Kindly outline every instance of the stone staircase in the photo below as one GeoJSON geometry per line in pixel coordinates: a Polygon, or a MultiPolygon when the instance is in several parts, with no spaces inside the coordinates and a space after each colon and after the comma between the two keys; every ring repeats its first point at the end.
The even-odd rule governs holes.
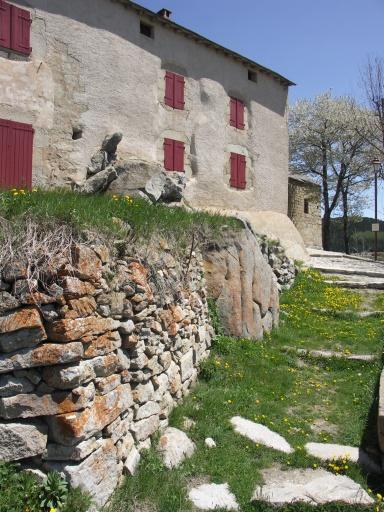
{"type": "Polygon", "coordinates": [[[310,257],[306,264],[307,267],[317,270],[323,274],[326,278],[327,282],[346,288],[380,290],[384,290],[384,263],[355,256],[348,255],[341,253],[332,252],[310,249],[308,249],[310,257]]]}

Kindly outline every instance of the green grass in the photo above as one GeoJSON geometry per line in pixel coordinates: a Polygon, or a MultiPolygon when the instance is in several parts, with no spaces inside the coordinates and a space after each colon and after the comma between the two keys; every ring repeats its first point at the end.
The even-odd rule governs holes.
{"type": "MultiPolygon", "coordinates": [[[[41,507],[42,498],[45,496],[43,487],[32,474],[20,472],[16,465],[5,463],[0,463],[0,512],[44,512],[48,510],[41,507]]],[[[91,504],[91,499],[78,489],[71,489],[68,493],[65,504],[60,510],[60,512],[87,512],[91,504]]]]}
{"type": "Polygon", "coordinates": [[[207,235],[211,236],[220,235],[224,225],[239,229],[240,224],[237,220],[203,212],[191,212],[183,208],[170,208],[164,205],[154,205],[147,203],[144,199],[103,195],[84,195],[65,190],[56,190],[52,191],[36,190],[32,192],[15,190],[0,192],[0,217],[9,221],[14,225],[21,224],[20,231],[22,232],[24,218],[29,217],[42,224],[62,223],[72,226],[76,232],[91,230],[106,237],[125,238],[132,234],[142,242],[147,241],[155,234],[169,241],[177,241],[177,246],[181,248],[188,243],[189,247],[193,233],[196,237],[207,235]]]}
{"type": "MultiPolygon", "coordinates": [[[[183,404],[173,412],[170,424],[183,429],[183,417],[192,418],[197,423],[188,433],[198,447],[193,457],[174,470],[165,470],[154,448],[145,455],[137,475],[126,479],[123,485],[116,493],[108,512],[188,512],[193,510],[187,498],[187,489],[196,482],[228,483],[239,503],[242,512],[268,511],[277,510],[266,504],[251,505],[250,500],[256,485],[262,483],[262,470],[278,463],[284,468],[307,468],[320,463],[306,454],[302,447],[309,441],[342,443],[356,446],[375,444],[376,387],[382,363],[364,363],[333,359],[325,361],[298,359],[295,354],[282,352],[281,347],[289,332],[291,345],[302,346],[298,341],[307,340],[307,345],[322,348],[331,341],[322,337],[322,332],[332,332],[334,342],[343,346],[345,325],[338,327],[343,321],[311,313],[312,304],[323,304],[326,299],[335,310],[359,308],[359,297],[350,292],[329,292],[317,274],[307,272],[300,275],[293,289],[285,294],[282,301],[289,313],[282,327],[262,343],[233,339],[221,336],[216,340],[211,357],[202,367],[200,382],[183,404]],[[264,424],[284,436],[296,450],[294,454],[286,455],[253,443],[234,433],[229,421],[235,414],[264,424]],[[210,450],[204,446],[205,437],[211,437],[217,442],[217,448],[210,450]],[[296,319],[296,311],[306,298],[305,317],[296,319]],[[320,419],[323,423],[314,430],[310,427],[320,419]],[[328,331],[328,322],[332,322],[332,330],[328,331]]],[[[346,347],[380,353],[382,348],[380,323],[366,320],[360,324],[348,323],[355,340],[346,347]],[[371,329],[375,334],[370,338],[371,329]]],[[[357,465],[349,464],[346,474],[367,488],[370,484],[375,491],[379,491],[357,465]]],[[[364,509],[334,504],[316,508],[317,511],[338,512],[364,509]]],[[[308,511],[314,509],[306,505],[285,506],[284,511],[308,511]]]]}

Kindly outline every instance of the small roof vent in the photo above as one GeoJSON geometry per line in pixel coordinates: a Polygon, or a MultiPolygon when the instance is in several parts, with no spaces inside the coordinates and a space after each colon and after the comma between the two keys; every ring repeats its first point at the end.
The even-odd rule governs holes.
{"type": "Polygon", "coordinates": [[[162,17],[166,19],[170,19],[173,12],[165,8],[164,8],[159,11],[158,12],[157,14],[162,17]]]}

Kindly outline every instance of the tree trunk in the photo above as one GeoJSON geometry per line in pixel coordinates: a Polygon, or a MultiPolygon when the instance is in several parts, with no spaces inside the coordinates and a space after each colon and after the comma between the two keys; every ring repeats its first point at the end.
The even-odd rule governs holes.
{"type": "Polygon", "coordinates": [[[327,149],[325,141],[322,141],[322,189],[323,193],[324,215],[322,221],[322,234],[323,250],[329,250],[330,244],[330,208],[329,201],[328,178],[328,170],[327,153],[327,149]]]}
{"type": "Polygon", "coordinates": [[[348,199],[348,186],[344,187],[342,187],[342,194],[343,216],[343,229],[344,247],[344,251],[346,254],[350,254],[350,247],[349,232],[348,199]]]}

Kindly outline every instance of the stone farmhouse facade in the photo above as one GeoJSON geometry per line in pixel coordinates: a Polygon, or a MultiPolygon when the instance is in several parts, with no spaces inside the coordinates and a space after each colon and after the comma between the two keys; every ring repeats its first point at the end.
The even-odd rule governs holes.
{"type": "Polygon", "coordinates": [[[105,136],[117,132],[124,134],[118,150],[118,160],[142,162],[159,165],[165,170],[183,174],[186,183],[184,195],[187,204],[199,208],[213,207],[221,209],[271,211],[286,215],[288,210],[288,161],[287,98],[290,81],[277,73],[218,45],[173,22],[167,9],[155,13],[127,0],[0,0],[0,186],[72,186],[84,183],[91,157],[98,151],[105,136]]]}
{"type": "Polygon", "coordinates": [[[289,174],[289,203],[288,214],[300,233],[307,247],[316,248],[322,248],[322,230],[321,207],[321,186],[304,176],[299,174],[289,174]]]}

